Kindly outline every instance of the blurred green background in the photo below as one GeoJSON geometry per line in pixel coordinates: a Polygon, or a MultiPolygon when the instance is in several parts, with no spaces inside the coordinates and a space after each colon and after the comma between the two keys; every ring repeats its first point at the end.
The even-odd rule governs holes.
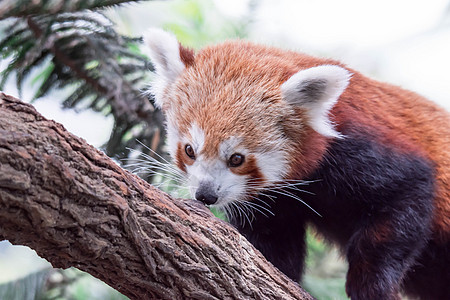
{"type": "MultiPolygon", "coordinates": [[[[162,27],[173,32],[183,44],[195,48],[233,38],[243,38],[270,45],[307,52],[314,55],[335,58],[364,73],[381,80],[391,82],[419,92],[449,109],[450,89],[447,73],[450,68],[450,18],[448,1],[435,1],[429,4],[422,1],[349,1],[243,0],[224,1],[214,0],[179,0],[175,1],[144,1],[106,9],[104,14],[114,21],[117,31],[128,36],[139,36],[150,26],[162,27]]],[[[38,257],[34,251],[26,247],[12,245],[7,241],[1,241],[0,246],[0,299],[127,299],[92,276],[75,269],[61,270],[52,269],[49,263],[38,257]]],[[[302,286],[318,299],[347,299],[344,287],[347,266],[336,248],[329,246],[310,228],[307,238],[308,245],[307,268],[302,286]]],[[[111,116],[101,112],[65,110],[61,109],[58,100],[67,90],[50,92],[44,97],[34,102],[37,109],[47,117],[62,123],[70,131],[84,138],[96,147],[104,145],[110,136],[114,122],[111,116]]],[[[20,96],[25,101],[31,101],[38,87],[42,70],[32,72],[20,96]]],[[[11,78],[6,81],[3,91],[19,97],[16,82],[11,78]]],[[[0,70],[4,70],[11,59],[4,56],[0,62],[0,70]]],[[[142,49],[135,49],[138,53],[146,52],[142,49]]]]}

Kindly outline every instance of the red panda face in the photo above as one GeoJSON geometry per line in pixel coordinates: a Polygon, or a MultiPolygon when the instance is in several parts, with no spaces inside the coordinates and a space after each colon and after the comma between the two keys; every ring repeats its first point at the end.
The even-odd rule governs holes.
{"type": "Polygon", "coordinates": [[[202,128],[194,121],[185,134],[176,127],[168,127],[170,139],[175,139],[170,143],[175,147],[170,150],[178,167],[186,173],[192,196],[199,200],[211,205],[225,206],[235,201],[245,201],[257,194],[259,190],[269,183],[280,181],[283,177],[287,169],[286,150],[276,145],[266,145],[262,148],[253,148],[242,135],[230,135],[218,140],[216,136],[202,128]]]}
{"type": "Polygon", "coordinates": [[[186,54],[172,35],[160,30],[150,30],[145,37],[151,51],[150,56],[156,68],[157,78],[152,87],[156,105],[163,109],[166,116],[169,151],[176,164],[187,176],[192,196],[207,204],[225,207],[231,203],[250,200],[261,191],[285,180],[292,167],[292,158],[307,139],[307,131],[311,128],[322,136],[340,137],[326,116],[329,110],[347,85],[349,74],[345,69],[335,66],[319,66],[296,72],[289,63],[273,54],[264,53],[265,48],[242,42],[232,42],[219,46],[207,48],[188,59],[183,59],[186,54]]]}
{"type": "Polygon", "coordinates": [[[200,72],[204,75],[206,71],[192,68],[180,77],[180,83],[167,90],[167,94],[174,103],[165,109],[167,120],[168,140],[169,150],[176,164],[187,176],[192,196],[209,204],[224,206],[234,201],[247,200],[258,192],[265,185],[282,180],[288,167],[287,160],[289,140],[285,139],[282,122],[283,110],[288,108],[281,105],[269,104],[256,86],[246,88],[248,94],[231,100],[226,95],[239,84],[238,79],[224,87],[206,76],[191,84],[181,83],[200,72]]]}

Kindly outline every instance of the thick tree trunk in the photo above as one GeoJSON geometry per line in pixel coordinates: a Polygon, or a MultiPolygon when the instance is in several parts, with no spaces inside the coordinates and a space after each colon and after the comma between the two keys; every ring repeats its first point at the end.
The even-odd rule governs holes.
{"type": "Polygon", "coordinates": [[[265,260],[257,250],[230,225],[216,218],[204,207],[193,201],[174,199],[121,168],[101,152],[90,146],[83,140],[67,132],[62,126],[41,116],[33,107],[0,92],[0,238],[31,247],[55,266],[65,268],[73,266],[85,271],[104,281],[124,294],[135,299],[189,299],[312,299],[309,295],[265,260]]]}

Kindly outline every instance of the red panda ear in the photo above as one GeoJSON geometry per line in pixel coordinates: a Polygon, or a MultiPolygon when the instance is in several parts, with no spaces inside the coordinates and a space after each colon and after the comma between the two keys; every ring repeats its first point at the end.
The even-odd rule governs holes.
{"type": "Polygon", "coordinates": [[[187,65],[193,63],[193,51],[187,49],[181,46],[174,35],[161,29],[155,28],[149,28],[144,35],[144,42],[149,49],[148,53],[153,64],[154,65],[157,77],[152,85],[150,92],[155,95],[155,104],[161,108],[164,103],[164,99],[163,92],[166,86],[174,82],[176,79],[183,71],[187,65]]]}
{"type": "Polygon", "coordinates": [[[289,78],[281,87],[283,98],[291,105],[305,109],[309,118],[308,122],[311,127],[322,135],[332,137],[339,137],[341,136],[335,129],[328,117],[328,113],[348,85],[351,73],[342,67],[331,65],[325,65],[299,71],[289,78]]]}
{"type": "Polygon", "coordinates": [[[186,47],[185,47],[179,43],[179,46],[180,58],[186,67],[188,67],[194,64],[195,54],[194,50],[190,48],[186,47]]]}

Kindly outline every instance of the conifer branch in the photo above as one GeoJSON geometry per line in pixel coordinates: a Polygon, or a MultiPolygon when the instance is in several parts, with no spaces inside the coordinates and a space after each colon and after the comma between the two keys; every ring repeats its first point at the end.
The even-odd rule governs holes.
{"type": "Polygon", "coordinates": [[[54,0],[50,1],[46,0],[2,0],[0,3],[0,20],[10,17],[26,17],[30,15],[47,14],[54,14],[66,12],[73,12],[85,9],[91,9],[104,7],[108,7],[125,3],[143,1],[141,0],[54,0]]]}
{"type": "MultiPolygon", "coordinates": [[[[132,38],[121,35],[116,32],[111,21],[101,12],[85,11],[70,13],[29,15],[16,20],[5,29],[6,36],[0,42],[0,56],[13,58],[1,75],[0,90],[10,75],[15,74],[18,88],[20,92],[26,79],[36,69],[42,70],[35,81],[40,83],[34,98],[43,97],[52,90],[66,88],[72,91],[62,103],[65,108],[90,109],[112,115],[115,121],[111,135],[104,149],[108,155],[119,159],[128,157],[129,149],[138,149],[149,155],[149,150],[141,147],[140,142],[151,147],[153,151],[160,152],[164,141],[163,117],[160,111],[155,109],[147,97],[141,92],[148,79],[148,71],[153,69],[146,57],[138,51],[141,38],[132,38]]],[[[103,1],[108,4],[114,1],[103,1]]],[[[0,8],[6,4],[2,3],[0,8]]],[[[42,6],[44,12],[46,7],[42,6]]]]}

